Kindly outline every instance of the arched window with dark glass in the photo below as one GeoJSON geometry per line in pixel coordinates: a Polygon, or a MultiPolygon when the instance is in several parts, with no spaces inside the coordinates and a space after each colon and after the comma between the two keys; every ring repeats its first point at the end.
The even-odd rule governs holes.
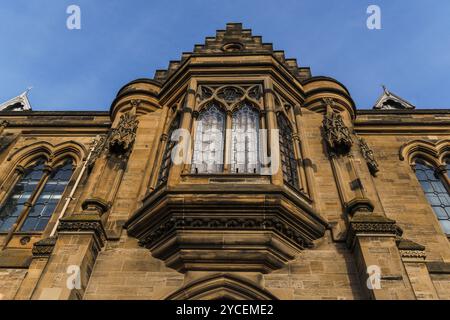
{"type": "Polygon", "coordinates": [[[245,103],[234,112],[232,116],[232,121],[231,172],[234,173],[258,173],[260,169],[259,152],[259,141],[258,137],[259,129],[259,112],[252,106],[245,103]]]}
{"type": "Polygon", "coordinates": [[[298,174],[297,165],[297,161],[295,155],[293,137],[293,132],[291,128],[287,119],[284,114],[280,113],[277,117],[277,121],[279,132],[280,151],[281,165],[283,173],[283,178],[285,183],[297,189],[299,188],[298,174]]]}
{"type": "Polygon", "coordinates": [[[172,122],[168,131],[167,136],[167,140],[162,160],[158,178],[157,187],[167,182],[170,170],[172,164],[172,160],[171,156],[173,148],[175,147],[176,143],[172,138],[173,132],[180,127],[180,116],[178,115],[172,122]]]}
{"type": "Polygon", "coordinates": [[[193,173],[215,173],[223,171],[224,155],[224,144],[225,118],[225,113],[217,104],[210,104],[207,108],[200,112],[199,116],[196,122],[193,159],[191,169],[193,173]]]}
{"type": "Polygon", "coordinates": [[[425,194],[445,233],[450,235],[450,197],[448,192],[440,178],[436,175],[434,167],[428,164],[421,159],[417,159],[415,165],[415,172],[425,194]]]}
{"type": "Polygon", "coordinates": [[[69,182],[73,172],[72,160],[68,160],[48,174],[44,171],[45,159],[39,159],[31,166],[25,169],[24,173],[12,189],[10,194],[4,203],[0,210],[0,231],[10,231],[13,227],[17,230],[27,232],[39,232],[44,230],[62,197],[63,193],[69,182]],[[19,217],[24,222],[18,221],[19,217]]]}
{"type": "Polygon", "coordinates": [[[52,171],[42,190],[34,202],[24,222],[21,227],[20,231],[43,231],[47,225],[59,202],[69,182],[73,172],[73,165],[71,160],[67,160],[66,162],[52,171]]]}
{"type": "Polygon", "coordinates": [[[34,164],[26,168],[16,184],[15,184],[6,200],[0,210],[0,231],[9,231],[17,221],[18,218],[25,209],[25,204],[37,187],[44,174],[45,159],[38,159],[34,164]]]}

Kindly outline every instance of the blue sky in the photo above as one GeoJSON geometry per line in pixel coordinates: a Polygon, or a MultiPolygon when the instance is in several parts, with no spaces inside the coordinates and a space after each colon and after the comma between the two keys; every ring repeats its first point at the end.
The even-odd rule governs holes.
{"type": "Polygon", "coordinates": [[[300,65],[311,67],[313,74],[331,76],[342,82],[350,91],[358,108],[370,108],[381,93],[381,84],[385,84],[391,91],[403,97],[420,108],[450,108],[450,1],[362,0],[291,0],[287,1],[211,0],[167,1],[121,0],[2,0],[0,6],[0,103],[19,94],[29,86],[34,86],[29,96],[34,110],[107,110],[118,89],[130,80],[143,77],[152,78],[156,69],[166,68],[170,60],[177,60],[183,51],[191,51],[195,43],[203,43],[206,36],[213,36],[216,29],[224,29],[227,22],[242,22],[245,28],[253,28],[253,34],[263,36],[264,42],[273,42],[275,49],[285,50],[286,57],[297,58],[300,65]],[[72,4],[80,5],[81,10],[82,30],[68,30],[66,26],[66,8],[72,4]],[[381,7],[382,30],[370,30],[366,28],[367,8],[372,3],[381,7]]]}

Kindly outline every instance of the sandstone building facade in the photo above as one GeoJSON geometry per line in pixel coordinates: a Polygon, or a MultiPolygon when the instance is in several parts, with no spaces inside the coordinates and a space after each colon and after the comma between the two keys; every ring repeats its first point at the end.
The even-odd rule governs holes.
{"type": "Polygon", "coordinates": [[[450,299],[450,110],[418,109],[386,89],[372,110],[358,110],[344,85],[332,78],[312,75],[309,68],[299,66],[239,24],[228,24],[226,28],[182,56],[181,61],[171,61],[167,70],[157,71],[153,79],[136,79],[120,89],[108,112],[39,112],[21,108],[20,98],[0,113],[0,299],[419,299],[450,299]]]}

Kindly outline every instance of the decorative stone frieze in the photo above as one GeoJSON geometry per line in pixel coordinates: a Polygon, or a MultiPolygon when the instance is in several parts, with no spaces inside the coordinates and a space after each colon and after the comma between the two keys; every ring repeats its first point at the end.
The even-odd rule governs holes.
{"type": "Polygon", "coordinates": [[[400,237],[403,232],[401,228],[396,224],[396,221],[383,216],[364,213],[360,213],[355,215],[349,222],[349,228],[347,238],[347,243],[349,246],[353,246],[356,236],[369,236],[373,235],[378,236],[382,235],[396,237],[400,237]]]}
{"type": "Polygon", "coordinates": [[[77,234],[82,233],[89,233],[93,234],[95,241],[98,246],[98,250],[103,246],[106,240],[106,235],[101,219],[98,214],[73,214],[73,215],[60,219],[60,222],[58,226],[58,233],[73,233],[77,234]]]}
{"type": "Polygon", "coordinates": [[[400,252],[402,259],[407,260],[426,260],[425,246],[416,243],[410,240],[402,238],[398,238],[396,241],[397,246],[400,252]]]}

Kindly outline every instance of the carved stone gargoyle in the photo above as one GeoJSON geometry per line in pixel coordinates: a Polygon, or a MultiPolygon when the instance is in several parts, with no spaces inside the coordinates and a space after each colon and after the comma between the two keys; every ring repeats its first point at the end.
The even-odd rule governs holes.
{"type": "Polygon", "coordinates": [[[349,130],[343,121],[342,116],[336,112],[330,107],[330,103],[333,104],[333,102],[331,102],[327,99],[325,102],[327,105],[327,112],[323,120],[324,138],[327,144],[328,149],[331,155],[340,155],[347,154],[350,150],[352,146],[353,142],[349,130]]]}

